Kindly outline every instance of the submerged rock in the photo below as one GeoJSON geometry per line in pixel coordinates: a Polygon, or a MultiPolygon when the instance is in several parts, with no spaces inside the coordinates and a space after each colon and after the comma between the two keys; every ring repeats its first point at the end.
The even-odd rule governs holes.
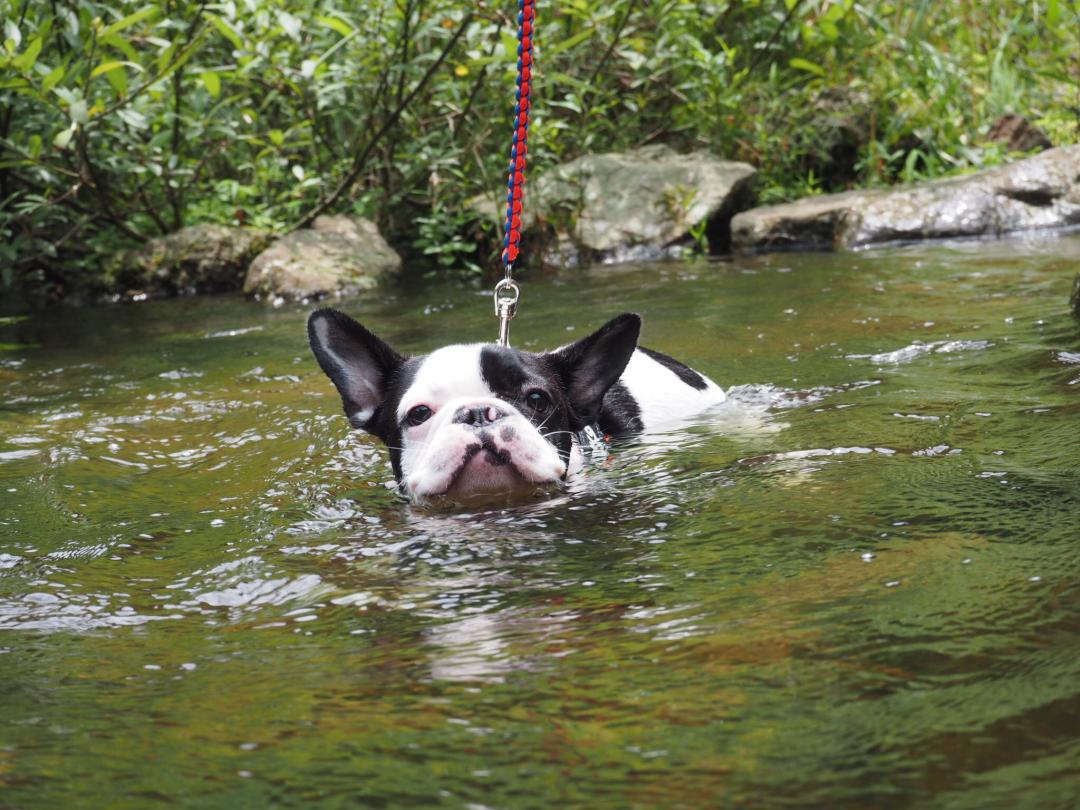
{"type": "Polygon", "coordinates": [[[319,216],[310,229],[297,230],[281,238],[252,262],[243,285],[244,292],[259,297],[297,299],[347,295],[374,287],[383,277],[398,272],[403,261],[380,234],[374,223],[358,216],[319,216]]]}
{"type": "MultiPolygon", "coordinates": [[[[564,264],[658,258],[676,252],[698,237],[705,236],[713,250],[725,250],[729,243],[728,223],[735,211],[752,203],[752,185],[757,171],[748,164],[723,160],[702,151],[681,155],[664,146],[651,146],[624,153],[588,155],[542,172],[533,186],[527,186],[523,234],[525,256],[539,255],[543,261],[564,264]]],[[[473,208],[502,225],[505,203],[475,202],[473,208]]]]}
{"type": "Polygon", "coordinates": [[[1080,223],[1080,144],[1048,150],[1030,158],[969,175],[939,180],[900,189],[859,191],[809,198],[790,203],[752,209],[736,215],[731,223],[733,248],[742,252],[793,249],[844,249],[886,242],[944,238],[994,236],[1017,231],[1063,227],[1080,223]]]}
{"type": "Polygon", "coordinates": [[[1080,318],[1080,274],[1074,280],[1070,300],[1070,304],[1073,314],[1078,318],[1080,318]]]}
{"type": "Polygon", "coordinates": [[[152,239],[138,248],[121,251],[105,263],[103,280],[106,290],[115,295],[136,298],[230,291],[241,288],[249,263],[272,242],[273,235],[266,231],[209,224],[201,224],[187,227],[164,237],[152,239]]]}

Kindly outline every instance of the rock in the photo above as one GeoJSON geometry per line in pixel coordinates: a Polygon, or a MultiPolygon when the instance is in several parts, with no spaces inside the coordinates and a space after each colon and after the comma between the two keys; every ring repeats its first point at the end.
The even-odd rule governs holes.
{"type": "Polygon", "coordinates": [[[887,242],[943,238],[994,236],[1012,232],[1063,227],[1080,223],[1080,145],[1051,149],[1029,158],[973,174],[896,189],[847,192],[752,209],[736,215],[731,222],[733,247],[741,252],[794,249],[843,249],[887,242]]]}
{"type": "MultiPolygon", "coordinates": [[[[523,220],[523,253],[527,261],[536,254],[546,263],[573,264],[597,261],[620,261],[657,258],[681,251],[680,246],[692,241],[693,230],[707,237],[712,250],[726,250],[729,240],[728,224],[734,211],[752,202],[752,185],[757,171],[748,164],[723,160],[702,151],[681,155],[664,146],[651,146],[625,153],[587,155],[540,173],[535,184],[526,186],[525,213],[523,220]]],[[[472,207],[502,225],[505,205],[473,201],[472,207]]]]}
{"type": "Polygon", "coordinates": [[[1080,318],[1080,274],[1074,280],[1070,300],[1070,304],[1073,314],[1078,318],[1080,318]]]}
{"type": "Polygon", "coordinates": [[[1052,144],[1047,135],[1040,129],[1029,122],[1025,117],[1014,114],[1009,114],[1001,117],[993,124],[987,136],[988,141],[1002,144],[1009,152],[1022,152],[1039,151],[1051,148],[1052,144]]]}
{"type": "Polygon", "coordinates": [[[319,216],[310,229],[297,230],[281,238],[252,262],[243,286],[244,292],[259,297],[297,299],[347,295],[374,287],[383,277],[401,271],[402,259],[382,237],[373,222],[357,216],[319,216]]]}
{"type": "Polygon", "coordinates": [[[273,235],[266,231],[209,224],[201,224],[187,227],[164,237],[152,239],[140,247],[120,252],[107,261],[104,268],[103,282],[108,293],[134,298],[159,297],[186,294],[230,291],[240,289],[250,261],[271,243],[273,235]]]}

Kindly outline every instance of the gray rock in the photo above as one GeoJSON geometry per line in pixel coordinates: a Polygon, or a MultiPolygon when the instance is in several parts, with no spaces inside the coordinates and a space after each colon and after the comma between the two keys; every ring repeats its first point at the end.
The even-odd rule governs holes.
{"type": "Polygon", "coordinates": [[[271,243],[273,235],[266,231],[207,224],[187,227],[167,236],[150,240],[139,248],[122,251],[108,260],[104,265],[103,284],[109,294],[137,298],[239,290],[251,260],[271,243]]]}
{"type": "Polygon", "coordinates": [[[886,242],[944,238],[991,236],[1020,231],[1064,227],[1080,223],[1080,145],[1051,149],[1032,157],[970,175],[936,181],[900,189],[847,192],[752,209],[736,215],[731,223],[733,248],[742,251],[763,251],[783,249],[844,249],[886,242]]]}
{"type": "MultiPolygon", "coordinates": [[[[544,262],[563,264],[657,258],[679,250],[680,245],[692,241],[691,232],[700,229],[715,250],[727,248],[727,226],[734,211],[752,202],[752,185],[757,171],[748,164],[722,160],[703,151],[681,155],[664,146],[651,146],[625,153],[587,155],[539,174],[536,184],[527,185],[523,226],[523,252],[528,261],[537,252],[544,262]]],[[[472,207],[501,225],[506,205],[474,201],[472,207]]]]}
{"type": "Polygon", "coordinates": [[[298,299],[348,295],[374,287],[386,276],[400,271],[403,261],[380,234],[374,223],[357,216],[319,216],[310,229],[297,230],[280,239],[251,263],[243,288],[247,294],[274,299],[298,299]]]}

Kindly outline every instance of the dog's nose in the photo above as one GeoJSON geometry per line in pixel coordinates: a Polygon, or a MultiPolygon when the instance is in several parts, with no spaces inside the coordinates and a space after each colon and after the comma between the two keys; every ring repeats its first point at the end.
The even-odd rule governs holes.
{"type": "Polygon", "coordinates": [[[507,412],[491,404],[463,406],[456,411],[453,418],[453,422],[478,428],[487,426],[507,416],[507,412]]]}

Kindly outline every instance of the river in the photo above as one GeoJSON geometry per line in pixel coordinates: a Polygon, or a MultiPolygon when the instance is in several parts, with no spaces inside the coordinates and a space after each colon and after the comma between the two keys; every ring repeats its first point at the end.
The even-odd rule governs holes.
{"type": "MultiPolygon", "coordinates": [[[[0,807],[795,807],[1076,807],[1080,787],[1080,327],[1067,311],[1068,289],[1080,263],[1080,235],[823,254],[776,255],[722,262],[596,268],[525,280],[513,344],[533,350],[563,344],[628,309],[644,315],[643,345],[676,355],[730,389],[730,401],[694,424],[620,446],[566,490],[531,503],[460,513],[413,508],[395,494],[384,448],[347,427],[337,396],[305,347],[306,306],[270,308],[231,296],[40,312],[0,330],[0,807]]],[[[374,292],[340,306],[404,351],[493,338],[496,325],[483,289],[438,284],[374,292]]]]}

